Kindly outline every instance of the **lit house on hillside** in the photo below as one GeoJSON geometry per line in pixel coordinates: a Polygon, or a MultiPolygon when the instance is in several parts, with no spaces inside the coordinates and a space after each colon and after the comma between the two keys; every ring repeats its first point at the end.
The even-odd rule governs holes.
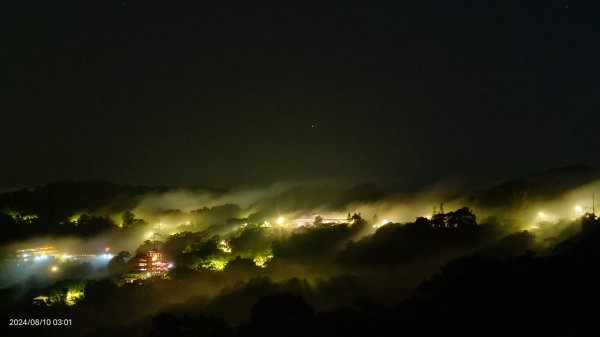
{"type": "Polygon", "coordinates": [[[147,254],[143,255],[138,258],[138,266],[140,270],[145,271],[151,275],[148,276],[160,275],[165,273],[168,269],[168,263],[163,258],[161,253],[157,251],[151,250],[147,254]]]}
{"type": "Polygon", "coordinates": [[[145,254],[138,256],[137,263],[138,268],[130,270],[130,271],[123,275],[122,280],[125,283],[132,283],[156,276],[163,276],[169,269],[171,265],[166,261],[161,253],[154,250],[152,250],[145,254]]]}

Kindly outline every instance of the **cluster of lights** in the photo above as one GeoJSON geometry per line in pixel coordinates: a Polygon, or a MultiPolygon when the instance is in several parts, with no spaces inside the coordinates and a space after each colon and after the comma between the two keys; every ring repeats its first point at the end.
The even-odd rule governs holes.
{"type": "Polygon", "coordinates": [[[38,261],[47,260],[48,258],[48,256],[44,254],[41,255],[32,257],[34,261],[38,261]]]}
{"type": "MultiPolygon", "coordinates": [[[[285,218],[281,216],[279,216],[275,221],[276,224],[280,225],[284,225],[285,223],[285,218]]],[[[272,227],[272,223],[270,221],[266,220],[258,227],[261,227],[268,228],[272,227]]],[[[247,223],[240,225],[240,228],[243,228],[247,226],[247,223]]]]}
{"type": "Polygon", "coordinates": [[[68,254],[62,254],[61,257],[62,260],[65,260],[73,258],[73,256],[68,254]]]}
{"type": "MultiPolygon", "coordinates": [[[[545,212],[541,210],[537,212],[537,220],[540,222],[550,221],[551,220],[551,216],[546,213],[545,212]]],[[[584,213],[584,208],[580,205],[575,205],[573,209],[574,209],[575,215],[577,217],[581,217],[584,213]]],[[[532,230],[538,230],[541,228],[539,224],[534,224],[536,225],[532,225],[527,229],[532,230]]]]}
{"type": "Polygon", "coordinates": [[[25,249],[16,251],[17,258],[21,261],[25,262],[46,263],[52,260],[55,260],[63,262],[70,260],[87,259],[109,260],[114,257],[114,254],[109,253],[111,247],[105,247],[103,254],[76,254],[60,253],[55,247],[40,247],[42,248],[25,249]]]}

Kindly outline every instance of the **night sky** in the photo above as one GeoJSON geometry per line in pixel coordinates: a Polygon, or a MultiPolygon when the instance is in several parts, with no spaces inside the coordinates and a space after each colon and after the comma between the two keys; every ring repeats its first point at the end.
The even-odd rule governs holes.
{"type": "Polygon", "coordinates": [[[581,163],[600,166],[599,145],[600,10],[595,1],[294,1],[225,1],[89,0],[85,1],[0,0],[0,188],[32,186],[65,179],[100,179],[132,184],[203,185],[222,187],[279,181],[329,178],[407,184],[420,184],[450,177],[499,179],[557,166],[581,163]]]}

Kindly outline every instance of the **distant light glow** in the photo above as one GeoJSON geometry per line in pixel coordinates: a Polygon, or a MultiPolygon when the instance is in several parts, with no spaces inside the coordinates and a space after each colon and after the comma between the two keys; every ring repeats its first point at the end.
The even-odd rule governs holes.
{"type": "Polygon", "coordinates": [[[76,303],[84,297],[84,291],[70,290],[67,293],[65,303],[66,305],[71,306],[75,305],[76,303]]]}
{"type": "Polygon", "coordinates": [[[48,255],[44,254],[36,256],[33,257],[34,262],[35,261],[39,261],[48,259],[48,255]]]}
{"type": "Polygon", "coordinates": [[[277,224],[282,225],[283,225],[285,221],[284,217],[280,217],[282,216],[278,217],[277,222],[277,224]]]}
{"type": "Polygon", "coordinates": [[[257,256],[253,258],[253,261],[257,267],[264,268],[268,267],[267,266],[267,264],[273,257],[272,253],[267,255],[263,256],[257,256]]]}
{"type": "Polygon", "coordinates": [[[583,214],[583,207],[580,205],[576,205],[574,208],[576,215],[577,216],[579,216],[583,214]]]}
{"type": "Polygon", "coordinates": [[[226,253],[231,253],[232,251],[231,247],[227,241],[225,240],[221,240],[218,245],[217,248],[222,251],[226,253]]]}
{"type": "Polygon", "coordinates": [[[57,272],[58,271],[58,267],[57,266],[53,266],[49,269],[53,272],[57,272]]]}
{"type": "Polygon", "coordinates": [[[226,260],[212,259],[214,260],[211,260],[206,263],[204,263],[202,267],[203,267],[210,270],[216,271],[220,271],[224,270],[225,266],[227,265],[228,261],[226,260]]]}
{"type": "Polygon", "coordinates": [[[372,225],[373,228],[378,229],[387,224],[391,222],[388,219],[384,219],[380,222],[382,223],[376,223],[372,225]]]}

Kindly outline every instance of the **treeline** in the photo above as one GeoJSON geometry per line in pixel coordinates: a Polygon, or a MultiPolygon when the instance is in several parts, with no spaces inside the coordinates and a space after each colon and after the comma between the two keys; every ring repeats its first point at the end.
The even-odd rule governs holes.
{"type": "MultiPolygon", "coordinates": [[[[174,307],[160,307],[160,301],[181,295],[167,287],[172,283],[193,282],[183,275],[142,286],[119,287],[109,281],[89,282],[85,289],[85,296],[76,306],[32,307],[11,299],[10,295],[2,291],[2,318],[17,312],[47,317],[67,315],[80,323],[71,329],[58,330],[53,327],[38,329],[37,336],[110,336],[119,335],[142,336],[329,336],[483,336],[591,336],[597,333],[597,306],[600,294],[600,220],[589,214],[580,219],[581,232],[544,255],[529,252],[506,258],[474,254],[457,258],[449,262],[434,276],[423,282],[411,296],[395,303],[386,304],[362,297],[350,304],[323,310],[318,308],[319,301],[331,301],[331,289],[357,294],[368,282],[347,277],[311,286],[298,278],[275,283],[267,278],[252,279],[211,299],[196,298],[174,307]],[[238,324],[232,324],[218,317],[220,313],[240,310],[248,307],[248,318],[238,324]],[[148,318],[143,315],[155,311],[148,318]]],[[[51,293],[59,301],[65,294],[59,288],[51,293]]],[[[30,329],[12,330],[11,335],[32,333],[30,329]]],[[[62,283],[55,287],[70,287],[62,283]]]]}
{"type": "MultiPolygon", "coordinates": [[[[70,235],[84,237],[94,236],[104,231],[121,225],[121,223],[116,223],[105,215],[112,214],[125,214],[136,207],[140,200],[150,193],[161,193],[169,191],[173,187],[157,187],[122,185],[101,181],[64,181],[45,185],[32,189],[24,189],[0,194],[0,228],[3,234],[0,239],[0,243],[46,235],[70,235]]],[[[206,191],[219,192],[216,190],[203,187],[191,187],[189,191],[206,191]]],[[[200,209],[200,214],[207,211],[200,209]]]]}

